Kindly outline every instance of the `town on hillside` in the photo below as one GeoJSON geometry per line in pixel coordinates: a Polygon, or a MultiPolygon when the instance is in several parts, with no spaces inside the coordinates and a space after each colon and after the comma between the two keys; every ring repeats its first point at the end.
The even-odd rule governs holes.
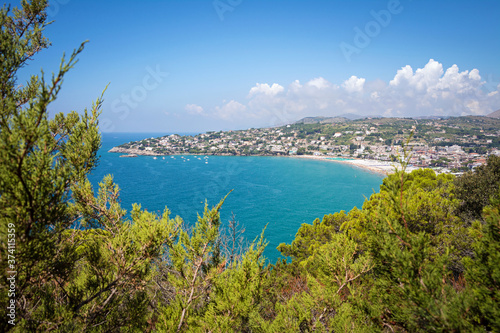
{"type": "Polygon", "coordinates": [[[150,155],[154,156],[167,155],[194,154],[198,155],[279,156],[309,155],[330,157],[367,159],[385,161],[392,161],[400,154],[402,145],[412,136],[407,148],[412,150],[410,166],[432,168],[442,172],[463,172],[474,168],[486,162],[487,157],[492,154],[500,155],[500,119],[476,116],[461,117],[420,119],[406,118],[368,118],[353,120],[345,118],[309,117],[292,124],[270,128],[254,128],[243,130],[208,132],[192,136],[170,135],[126,143],[111,149],[110,152],[129,154],[122,156],[150,155]]]}

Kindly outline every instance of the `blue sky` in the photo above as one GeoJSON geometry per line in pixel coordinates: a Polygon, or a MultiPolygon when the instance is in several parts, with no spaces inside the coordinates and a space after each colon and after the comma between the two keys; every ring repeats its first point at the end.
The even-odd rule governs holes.
{"type": "Polygon", "coordinates": [[[218,0],[194,1],[188,0],[106,1],[54,0],[48,9],[49,19],[55,21],[45,31],[53,46],[40,53],[18,78],[23,81],[28,73],[37,73],[42,67],[47,74],[56,71],[63,52],[69,53],[85,40],[89,41],[76,66],[67,76],[58,99],[51,107],[51,112],[81,111],[92,104],[109,82],[101,120],[101,131],[130,132],[196,132],[273,126],[292,122],[306,116],[333,116],[351,113],[362,115],[401,116],[487,114],[500,108],[500,1],[462,1],[390,0],[378,1],[218,0]]]}

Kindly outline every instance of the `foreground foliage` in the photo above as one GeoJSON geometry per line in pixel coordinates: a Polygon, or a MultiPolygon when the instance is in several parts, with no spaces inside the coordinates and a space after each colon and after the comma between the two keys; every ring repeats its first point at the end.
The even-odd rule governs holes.
{"type": "Polygon", "coordinates": [[[305,332],[314,331],[355,332],[500,331],[500,158],[491,156],[486,165],[459,178],[448,175],[437,175],[431,170],[404,171],[407,151],[402,156],[402,169],[385,178],[379,192],[367,199],[361,209],[335,213],[301,226],[293,243],[280,245],[279,249],[288,259],[267,265],[262,255],[266,244],[263,234],[247,248],[237,251],[238,235],[234,222],[227,239],[219,213],[225,199],[210,209],[207,203],[195,226],[186,226],[180,217],[171,218],[168,208],[161,214],[153,214],[134,204],[129,214],[119,205],[119,189],[110,176],[105,176],[96,193],[86,177],[96,164],[100,140],[98,122],[102,98],[88,111],[48,116],[49,104],[56,99],[63,79],[83,49],[83,43],[61,66],[48,84],[43,77],[33,76],[25,87],[16,85],[16,73],[38,52],[50,44],[41,34],[46,24],[45,1],[34,0],[11,12],[5,6],[0,13],[1,28],[0,207],[0,246],[2,285],[0,296],[2,304],[15,304],[15,318],[9,317],[10,311],[5,305],[0,310],[3,320],[0,325],[1,331],[113,332],[117,331],[202,332],[305,332]],[[14,270],[15,288],[10,288],[14,270]]]}

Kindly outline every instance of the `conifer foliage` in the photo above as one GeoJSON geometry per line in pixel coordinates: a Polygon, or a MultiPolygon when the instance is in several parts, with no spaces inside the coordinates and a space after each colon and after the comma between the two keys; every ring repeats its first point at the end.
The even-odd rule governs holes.
{"type": "MultiPolygon", "coordinates": [[[[109,175],[101,184],[97,197],[85,176],[95,167],[100,140],[98,119],[103,98],[98,98],[91,109],[79,114],[75,112],[57,114],[51,120],[48,116],[50,105],[57,97],[64,77],[77,62],[76,58],[83,51],[84,43],[66,60],[62,60],[59,70],[48,82],[45,75],[33,75],[25,86],[17,84],[17,73],[39,52],[50,45],[42,32],[46,26],[45,1],[35,0],[30,2],[22,1],[21,9],[4,7],[0,12],[1,32],[1,53],[0,176],[1,261],[2,282],[15,278],[15,295],[10,295],[4,287],[0,296],[3,304],[15,301],[15,326],[2,320],[2,330],[33,331],[58,330],[62,331],[103,330],[117,330],[121,327],[144,327],[148,318],[148,301],[146,284],[151,275],[151,261],[162,253],[164,241],[173,238],[179,221],[169,219],[167,214],[161,217],[142,211],[136,206],[132,212],[132,221],[128,221],[118,202],[118,189],[109,175]],[[15,239],[15,247],[8,247],[8,239],[15,239]]],[[[2,306],[2,318],[7,318],[6,308],[2,306]]]]}

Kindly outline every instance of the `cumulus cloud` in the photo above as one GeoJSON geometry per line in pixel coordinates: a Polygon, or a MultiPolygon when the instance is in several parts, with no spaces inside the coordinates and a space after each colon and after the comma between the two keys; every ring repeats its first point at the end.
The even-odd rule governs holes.
{"type": "Polygon", "coordinates": [[[330,87],[331,85],[332,84],[325,79],[321,77],[310,80],[307,84],[318,89],[325,89],[330,87]]]}
{"type": "Polygon", "coordinates": [[[428,88],[433,86],[437,84],[439,80],[443,73],[443,69],[442,64],[432,59],[430,59],[428,63],[422,68],[417,69],[414,74],[412,68],[408,65],[397,71],[396,75],[393,80],[390,81],[390,85],[394,87],[401,87],[407,89],[413,89],[417,92],[425,92],[428,88]]]}
{"type": "Polygon", "coordinates": [[[240,119],[245,117],[244,113],[247,108],[246,106],[236,101],[232,100],[220,106],[215,107],[215,112],[216,116],[220,118],[225,120],[229,120],[240,119]]]}
{"type": "Polygon", "coordinates": [[[195,104],[189,104],[185,106],[185,110],[190,114],[196,114],[200,115],[204,114],[204,111],[202,107],[195,104]]]}
{"type": "Polygon", "coordinates": [[[258,83],[249,89],[246,100],[225,102],[208,112],[193,103],[185,107],[188,112],[205,115],[244,124],[245,120],[251,120],[261,126],[273,126],[292,122],[306,116],[335,116],[347,113],[353,113],[363,116],[378,116],[407,117],[427,115],[439,115],[458,116],[470,114],[485,115],[500,108],[500,84],[491,80],[482,78],[477,69],[459,71],[458,65],[453,65],[445,70],[442,64],[431,59],[422,67],[415,70],[409,65],[396,70],[393,79],[388,82],[380,80],[368,81],[363,77],[351,76],[339,85],[333,83],[322,77],[314,78],[303,84],[298,80],[291,82],[286,88],[278,84],[258,83]]]}
{"type": "Polygon", "coordinates": [[[274,96],[284,91],[284,88],[280,85],[276,83],[272,84],[272,86],[270,86],[266,83],[262,84],[257,82],[256,86],[250,89],[249,96],[257,95],[259,94],[263,94],[269,96],[274,96]]]}
{"type": "Polygon", "coordinates": [[[359,78],[356,76],[352,76],[342,84],[342,86],[347,92],[351,93],[358,92],[362,92],[364,87],[365,79],[363,78],[359,78]]]}

